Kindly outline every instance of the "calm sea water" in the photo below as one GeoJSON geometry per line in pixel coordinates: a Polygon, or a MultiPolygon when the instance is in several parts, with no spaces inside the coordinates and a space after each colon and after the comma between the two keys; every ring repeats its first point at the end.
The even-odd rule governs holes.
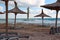
{"type": "MultiPolygon", "coordinates": [[[[20,22],[25,23],[37,24],[42,24],[42,19],[40,18],[31,18],[28,20],[25,18],[17,18],[16,22],[17,20],[17,23],[22,23],[20,22]]],[[[45,18],[44,21],[44,25],[48,25],[53,26],[55,25],[55,18],[45,18]]],[[[15,24],[14,23],[14,19],[9,19],[9,23],[15,24]]],[[[5,23],[6,22],[5,19],[0,19],[0,23],[5,23]]],[[[60,26],[60,18],[58,18],[58,26],[60,26]]]]}

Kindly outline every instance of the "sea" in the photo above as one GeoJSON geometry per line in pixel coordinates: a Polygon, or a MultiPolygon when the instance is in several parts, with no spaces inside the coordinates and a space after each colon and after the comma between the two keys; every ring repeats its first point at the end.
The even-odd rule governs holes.
{"type": "MultiPolygon", "coordinates": [[[[27,23],[33,24],[37,24],[42,25],[42,19],[40,18],[31,18],[28,20],[25,18],[17,18],[16,21],[16,23],[24,23],[29,24],[27,23]]],[[[55,26],[55,24],[56,18],[44,18],[44,25],[55,26]]],[[[8,19],[8,23],[14,24],[14,19],[10,19],[12,18],[8,19]]],[[[6,23],[6,19],[0,19],[0,23],[6,23]]],[[[58,26],[60,26],[60,18],[58,18],[58,26]]]]}

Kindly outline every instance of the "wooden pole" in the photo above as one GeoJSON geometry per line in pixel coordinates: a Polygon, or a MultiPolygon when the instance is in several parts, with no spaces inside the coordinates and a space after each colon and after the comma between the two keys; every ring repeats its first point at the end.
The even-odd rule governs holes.
{"type": "MultiPolygon", "coordinates": [[[[6,36],[8,36],[8,0],[5,1],[6,11],[6,36]]],[[[6,40],[8,40],[7,38],[6,40]]]]}
{"type": "Polygon", "coordinates": [[[8,37],[8,0],[5,1],[6,9],[6,34],[8,37]]]}
{"type": "MultiPolygon", "coordinates": [[[[56,10],[56,21],[55,26],[57,29],[57,25],[58,17],[58,11],[60,10],[56,10]]],[[[55,32],[58,32],[58,28],[57,31],[55,32]]]]}
{"type": "Polygon", "coordinates": [[[56,21],[55,26],[57,29],[57,25],[58,15],[58,10],[56,10],[56,21]]]}
{"type": "Polygon", "coordinates": [[[29,6],[27,9],[27,20],[29,20],[29,6]]]}
{"type": "Polygon", "coordinates": [[[42,28],[44,24],[43,20],[44,22],[44,17],[42,17],[42,28]]]}
{"type": "Polygon", "coordinates": [[[14,27],[16,27],[16,18],[17,14],[15,12],[15,16],[14,27]]]}

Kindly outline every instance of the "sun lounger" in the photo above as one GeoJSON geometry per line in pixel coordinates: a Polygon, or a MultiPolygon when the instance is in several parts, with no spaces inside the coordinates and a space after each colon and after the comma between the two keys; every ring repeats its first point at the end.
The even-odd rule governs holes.
{"type": "MultiPolygon", "coordinates": [[[[8,34],[13,34],[18,35],[18,33],[14,32],[8,32],[8,34]]],[[[0,32],[0,35],[3,34],[7,33],[5,32],[0,32]]]]}
{"type": "Polygon", "coordinates": [[[60,27],[54,28],[55,27],[51,27],[50,32],[50,34],[60,33],[60,27]]]}
{"type": "Polygon", "coordinates": [[[18,35],[12,36],[14,35],[10,36],[0,36],[0,40],[3,39],[13,39],[24,38],[29,38],[29,36],[22,36],[18,35]]]}
{"type": "Polygon", "coordinates": [[[25,38],[29,38],[29,36],[27,35],[22,35],[15,32],[8,32],[8,34],[11,34],[7,36],[5,35],[1,35],[6,33],[4,32],[0,32],[0,39],[14,39],[25,38]],[[15,35],[11,35],[12,34],[16,34],[15,35]]]}

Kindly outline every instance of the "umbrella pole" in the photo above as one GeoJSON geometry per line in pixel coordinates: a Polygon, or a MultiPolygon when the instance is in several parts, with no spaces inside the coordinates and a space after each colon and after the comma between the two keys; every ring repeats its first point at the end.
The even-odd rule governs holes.
{"type": "Polygon", "coordinates": [[[44,18],[42,16],[42,27],[44,26],[44,22],[43,24],[44,18]]]}
{"type": "Polygon", "coordinates": [[[28,6],[27,13],[27,20],[29,20],[29,8],[28,6]]]}
{"type": "Polygon", "coordinates": [[[6,36],[8,36],[8,1],[9,0],[5,1],[6,9],[6,36]]]}
{"type": "Polygon", "coordinates": [[[29,13],[27,13],[27,20],[29,20],[29,13]]]}
{"type": "MultiPolygon", "coordinates": [[[[57,28],[57,24],[58,18],[58,11],[60,10],[56,10],[56,20],[55,27],[57,28]]],[[[58,32],[58,28],[57,30],[56,28],[56,32],[58,32]]]]}
{"type": "Polygon", "coordinates": [[[16,27],[16,16],[17,14],[15,12],[15,16],[14,27],[16,27]]]}
{"type": "MultiPolygon", "coordinates": [[[[5,1],[6,9],[6,36],[8,36],[8,0],[5,1]]],[[[8,40],[7,38],[6,40],[8,40]]]]}

